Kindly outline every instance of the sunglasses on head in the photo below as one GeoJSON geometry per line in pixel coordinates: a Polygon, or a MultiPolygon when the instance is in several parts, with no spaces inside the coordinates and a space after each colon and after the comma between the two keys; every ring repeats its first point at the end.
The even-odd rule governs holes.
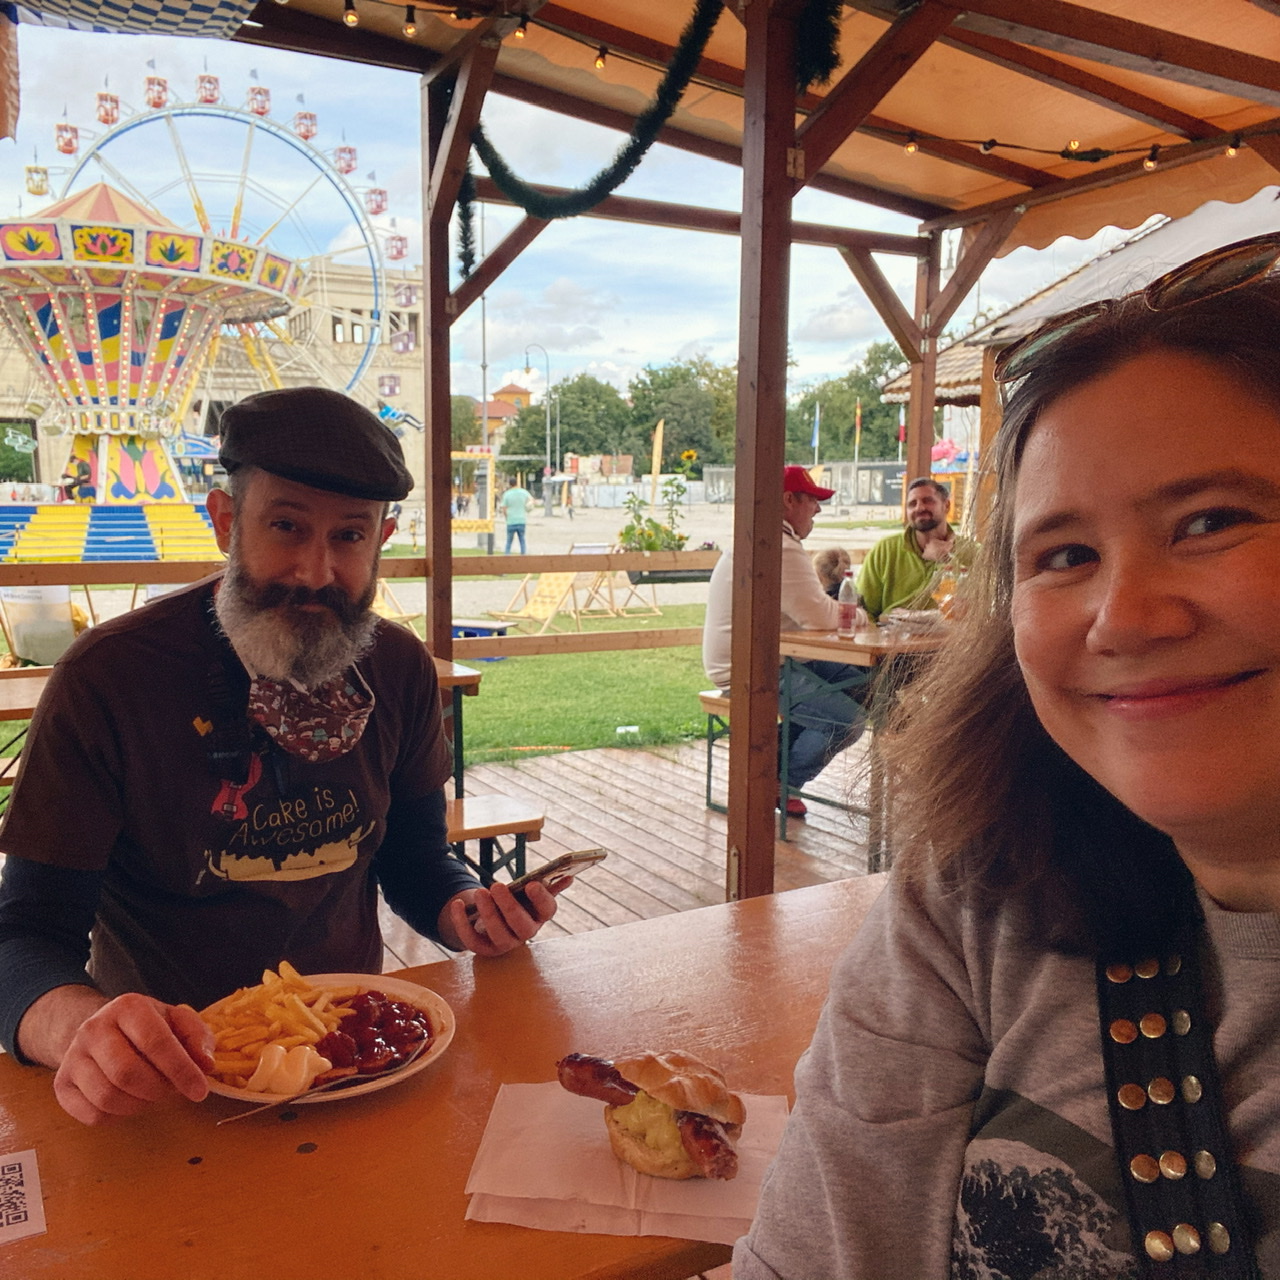
{"type": "Polygon", "coordinates": [[[1253,237],[1210,251],[1158,277],[1145,288],[1117,299],[1102,299],[1054,317],[1029,334],[1004,349],[996,359],[993,376],[997,383],[1009,383],[1025,375],[1039,357],[1061,340],[1126,298],[1141,295],[1152,311],[1166,311],[1204,301],[1267,276],[1280,258],[1280,231],[1253,237]]]}

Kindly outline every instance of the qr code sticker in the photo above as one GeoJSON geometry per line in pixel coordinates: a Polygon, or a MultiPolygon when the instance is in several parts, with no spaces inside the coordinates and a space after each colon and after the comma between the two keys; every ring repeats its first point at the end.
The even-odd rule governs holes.
{"type": "Polygon", "coordinates": [[[35,1152],[29,1151],[0,1156],[0,1244],[43,1232],[45,1228],[44,1212],[35,1152]]]}
{"type": "Polygon", "coordinates": [[[0,1165],[0,1224],[11,1226],[29,1221],[29,1214],[27,1204],[27,1189],[22,1162],[14,1162],[0,1165]]]}

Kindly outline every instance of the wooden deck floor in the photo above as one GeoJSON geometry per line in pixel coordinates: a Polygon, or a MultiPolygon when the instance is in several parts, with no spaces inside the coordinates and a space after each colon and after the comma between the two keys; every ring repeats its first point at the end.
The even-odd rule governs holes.
{"type": "MultiPolygon", "coordinates": [[[[467,794],[500,793],[541,806],[548,815],[542,839],[528,848],[531,866],[567,851],[599,846],[609,851],[609,859],[580,878],[561,896],[558,916],[543,929],[543,937],[571,934],[725,901],[726,818],[705,807],[705,743],[693,742],[666,749],[610,748],[550,755],[467,769],[467,794]]],[[[810,801],[808,819],[788,821],[788,840],[776,842],[776,889],[783,890],[866,873],[866,818],[810,801]]],[[[383,910],[388,967],[430,962],[441,953],[383,910]]],[[[851,746],[812,786],[815,793],[843,799],[863,766],[865,746],[851,746]]],[[[728,765],[726,743],[717,744],[715,766],[716,798],[723,802],[728,765]]]]}

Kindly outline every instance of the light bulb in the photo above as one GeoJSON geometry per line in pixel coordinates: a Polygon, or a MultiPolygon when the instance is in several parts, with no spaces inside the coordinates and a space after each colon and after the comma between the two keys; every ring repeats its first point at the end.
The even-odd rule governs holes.
{"type": "Polygon", "coordinates": [[[603,69],[605,65],[608,52],[607,48],[603,45],[598,48],[594,64],[597,69],[603,69]]]}
{"type": "Polygon", "coordinates": [[[354,28],[359,24],[359,15],[355,6],[354,0],[344,0],[344,4],[343,21],[346,26],[354,28]]]}
{"type": "Polygon", "coordinates": [[[919,145],[913,133],[909,138],[904,147],[904,152],[910,156],[918,152],[919,145]]]}
{"type": "Polygon", "coordinates": [[[415,36],[417,32],[416,17],[415,9],[413,5],[406,6],[404,22],[402,28],[403,35],[407,38],[411,38],[415,36]]]}
{"type": "Polygon", "coordinates": [[[1073,138],[1067,143],[1067,149],[1072,152],[1078,151],[1081,145],[1080,140],[1073,138]]]}
{"type": "Polygon", "coordinates": [[[1158,145],[1153,145],[1149,153],[1142,163],[1144,170],[1151,171],[1155,169],[1158,165],[1159,149],[1158,145]]]}
{"type": "Polygon", "coordinates": [[[522,14],[519,23],[518,27],[514,34],[516,39],[524,39],[526,35],[528,23],[528,18],[527,14],[522,14]]]}
{"type": "Polygon", "coordinates": [[[1235,134],[1230,143],[1225,150],[1225,155],[1232,158],[1237,156],[1242,143],[1241,135],[1235,134]]]}

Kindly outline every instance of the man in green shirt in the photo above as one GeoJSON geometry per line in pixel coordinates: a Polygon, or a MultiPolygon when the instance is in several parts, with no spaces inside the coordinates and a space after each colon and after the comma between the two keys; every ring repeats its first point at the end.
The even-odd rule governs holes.
{"type": "Polygon", "coordinates": [[[506,523],[506,538],[505,553],[510,553],[513,540],[519,540],[520,554],[525,554],[526,550],[525,532],[528,509],[533,500],[531,494],[516,481],[512,481],[499,501],[506,523]]]}
{"type": "Polygon", "coordinates": [[[945,486],[925,476],[910,482],[906,505],[907,528],[880,541],[869,553],[861,566],[857,583],[864,607],[873,621],[893,609],[924,609],[937,607],[930,593],[942,565],[965,571],[972,563],[978,544],[957,534],[946,519],[950,494],[945,486]]]}

